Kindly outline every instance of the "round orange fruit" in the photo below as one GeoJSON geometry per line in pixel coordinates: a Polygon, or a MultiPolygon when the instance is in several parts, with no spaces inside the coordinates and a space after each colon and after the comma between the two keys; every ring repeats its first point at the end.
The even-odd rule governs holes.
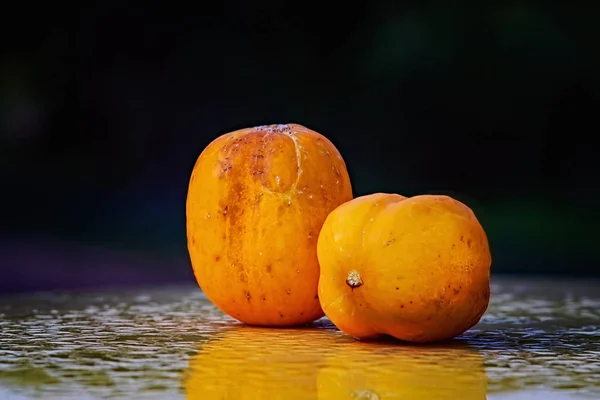
{"type": "Polygon", "coordinates": [[[337,207],[326,219],[318,238],[318,257],[321,269],[319,284],[319,295],[322,308],[329,319],[342,331],[357,338],[371,338],[386,334],[408,342],[427,342],[447,340],[459,335],[475,325],[486,311],[490,295],[490,278],[491,256],[487,238],[483,228],[470,208],[449,196],[437,195],[421,195],[408,198],[395,194],[377,193],[356,198],[337,207]]]}
{"type": "Polygon", "coordinates": [[[316,248],[319,231],[329,212],[352,197],[352,190],[345,163],[335,146],[323,135],[297,124],[262,126],[239,130],[219,136],[202,151],[191,173],[186,204],[186,224],[188,248],[195,277],[206,296],[225,313],[246,324],[268,326],[292,326],[311,322],[323,316],[317,294],[319,270],[316,248]]]}

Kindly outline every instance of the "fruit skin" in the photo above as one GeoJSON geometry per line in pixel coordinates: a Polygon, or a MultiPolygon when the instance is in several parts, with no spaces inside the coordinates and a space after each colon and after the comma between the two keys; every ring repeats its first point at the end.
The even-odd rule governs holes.
{"type": "Polygon", "coordinates": [[[292,326],[311,322],[323,316],[317,296],[319,269],[316,248],[319,231],[328,213],[343,202],[352,199],[352,189],[345,163],[335,146],[321,134],[297,124],[284,124],[241,129],[218,137],[202,151],[191,173],[186,204],[187,244],[194,273],[198,283],[208,298],[225,313],[246,324],[269,326],[292,326]]]}
{"type": "Polygon", "coordinates": [[[318,256],[321,268],[319,291],[321,305],[328,318],[342,331],[357,338],[372,338],[382,335],[389,335],[405,341],[422,343],[447,340],[459,335],[475,325],[487,309],[490,296],[490,279],[491,256],[486,234],[473,212],[464,204],[448,196],[440,195],[421,195],[408,198],[396,194],[376,193],[356,198],[338,207],[327,217],[318,238],[318,256]]]}

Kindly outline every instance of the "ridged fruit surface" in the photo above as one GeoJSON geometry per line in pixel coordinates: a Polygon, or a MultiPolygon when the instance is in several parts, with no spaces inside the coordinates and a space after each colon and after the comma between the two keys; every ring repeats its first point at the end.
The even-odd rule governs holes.
{"type": "Polygon", "coordinates": [[[202,151],[193,169],[190,179],[186,207],[188,250],[196,279],[207,297],[221,310],[234,318],[247,324],[267,326],[289,326],[307,323],[324,316],[317,295],[319,268],[316,249],[319,231],[328,213],[344,202],[352,199],[352,189],[345,163],[335,146],[323,135],[297,124],[262,126],[239,130],[218,137],[202,151]]]}

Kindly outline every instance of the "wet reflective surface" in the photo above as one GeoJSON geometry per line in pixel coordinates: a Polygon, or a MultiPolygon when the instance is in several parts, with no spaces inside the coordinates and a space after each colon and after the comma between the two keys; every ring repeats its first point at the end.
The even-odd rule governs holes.
{"type": "Polygon", "coordinates": [[[303,329],[265,329],[245,327],[226,317],[209,303],[196,286],[98,293],[39,294],[17,297],[0,297],[0,399],[92,399],[96,398],[133,399],[519,399],[572,399],[600,398],[600,282],[583,282],[495,279],[492,288],[492,304],[480,324],[451,343],[433,346],[414,346],[391,341],[373,343],[357,342],[342,334],[325,319],[303,329]]]}

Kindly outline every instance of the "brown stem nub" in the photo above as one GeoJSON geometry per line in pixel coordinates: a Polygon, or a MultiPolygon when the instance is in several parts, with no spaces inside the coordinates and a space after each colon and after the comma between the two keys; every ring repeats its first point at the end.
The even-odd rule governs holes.
{"type": "Polygon", "coordinates": [[[354,270],[350,270],[347,277],[346,281],[347,285],[351,287],[353,289],[359,287],[363,285],[363,282],[358,271],[354,270]]]}

